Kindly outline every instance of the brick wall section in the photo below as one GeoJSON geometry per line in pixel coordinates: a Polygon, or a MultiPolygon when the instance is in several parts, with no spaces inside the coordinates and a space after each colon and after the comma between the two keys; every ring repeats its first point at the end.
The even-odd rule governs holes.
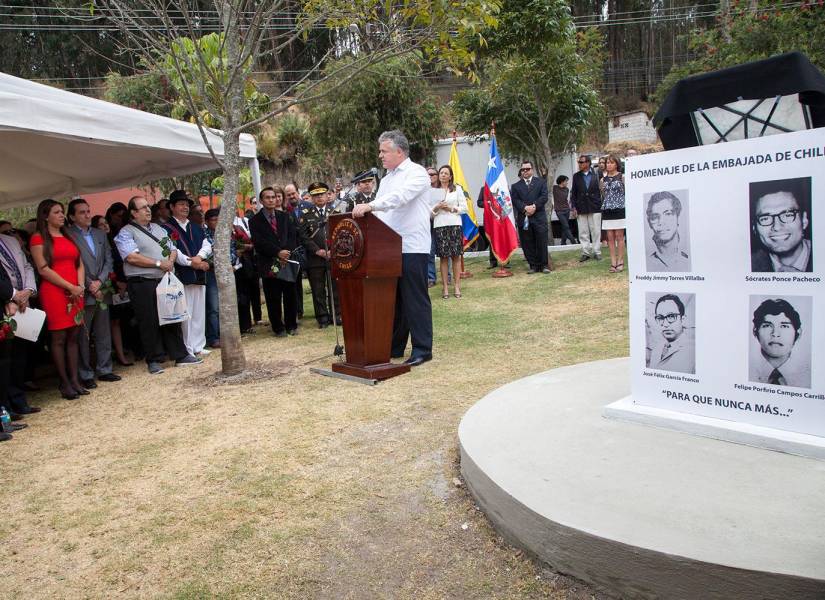
{"type": "Polygon", "coordinates": [[[625,141],[636,141],[646,143],[655,143],[657,139],[657,135],[651,121],[645,112],[639,111],[640,112],[626,113],[612,116],[608,120],[608,134],[610,143],[625,141]]]}

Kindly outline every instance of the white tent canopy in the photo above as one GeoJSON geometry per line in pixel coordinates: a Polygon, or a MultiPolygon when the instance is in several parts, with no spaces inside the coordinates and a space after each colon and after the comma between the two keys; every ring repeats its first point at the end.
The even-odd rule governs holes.
{"type": "MultiPolygon", "coordinates": [[[[79,194],[105,191],[158,179],[206,171],[217,167],[196,125],[109,103],[0,73],[0,206],[7,207],[31,204],[49,197],[59,198],[79,194]]],[[[255,139],[250,134],[242,134],[240,141],[241,158],[250,162],[256,194],[260,188],[255,139]]],[[[217,156],[222,157],[224,149],[219,130],[208,134],[209,143],[217,156]]]]}

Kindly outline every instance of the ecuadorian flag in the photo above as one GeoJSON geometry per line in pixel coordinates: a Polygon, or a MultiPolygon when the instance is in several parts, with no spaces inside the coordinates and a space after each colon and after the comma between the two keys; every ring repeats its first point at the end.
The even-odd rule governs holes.
{"type": "Polygon", "coordinates": [[[464,247],[465,250],[478,238],[479,230],[476,219],[473,204],[469,194],[469,190],[460,163],[457,148],[457,141],[453,139],[449,161],[449,165],[453,172],[455,184],[460,185],[464,193],[467,210],[466,214],[462,214],[462,224],[464,247]]]}

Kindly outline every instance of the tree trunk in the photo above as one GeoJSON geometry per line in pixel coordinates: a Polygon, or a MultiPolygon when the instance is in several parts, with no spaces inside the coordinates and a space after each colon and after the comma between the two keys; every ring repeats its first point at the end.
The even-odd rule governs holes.
{"type": "Polygon", "coordinates": [[[219,309],[222,371],[226,376],[240,374],[247,367],[240,334],[237,299],[234,273],[230,257],[230,248],[240,168],[239,134],[237,130],[224,129],[224,196],[215,235],[214,264],[219,293],[219,309]]]}
{"type": "MultiPolygon", "coordinates": [[[[224,191],[220,213],[215,235],[214,262],[219,294],[219,307],[222,372],[225,376],[237,375],[245,370],[246,362],[240,335],[235,278],[230,256],[230,247],[238,193],[241,162],[238,124],[243,122],[243,78],[239,78],[229,88],[225,105],[226,113],[222,119],[224,152],[223,172],[224,178],[224,191]]],[[[226,37],[227,62],[230,69],[240,61],[240,32],[237,24],[227,17],[232,12],[224,5],[224,30],[226,37]]]]}
{"type": "MultiPolygon", "coordinates": [[[[546,180],[548,190],[552,190],[552,186],[555,182],[555,172],[564,154],[554,154],[547,143],[543,144],[544,158],[547,171],[546,180]]],[[[549,203],[552,204],[552,194],[549,199],[549,203]]]]}

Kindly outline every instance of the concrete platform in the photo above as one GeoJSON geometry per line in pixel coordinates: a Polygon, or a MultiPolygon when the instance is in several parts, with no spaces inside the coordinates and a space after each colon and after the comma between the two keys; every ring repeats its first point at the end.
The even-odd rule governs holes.
{"type": "Polygon", "coordinates": [[[467,485],[491,521],[510,543],[525,549],[562,572],[578,577],[613,595],[628,598],[720,599],[825,599],[825,462],[603,417],[604,406],[629,394],[628,358],[565,367],[513,382],[489,394],[467,412],[459,427],[462,472],[467,485]]]}
{"type": "Polygon", "coordinates": [[[672,429],[691,434],[803,456],[825,460],[825,438],[816,436],[758,426],[746,423],[741,423],[635,404],[632,400],[632,396],[627,396],[605,406],[603,413],[605,417],[623,420],[652,426],[672,429]]]}

